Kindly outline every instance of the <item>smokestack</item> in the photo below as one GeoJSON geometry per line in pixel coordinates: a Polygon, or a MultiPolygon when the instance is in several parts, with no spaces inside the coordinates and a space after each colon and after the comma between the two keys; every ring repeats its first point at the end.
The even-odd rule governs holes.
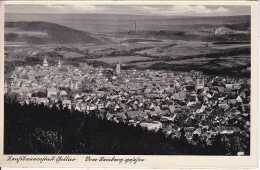
{"type": "Polygon", "coordinates": [[[135,33],[136,31],[136,21],[135,23],[135,33]]]}

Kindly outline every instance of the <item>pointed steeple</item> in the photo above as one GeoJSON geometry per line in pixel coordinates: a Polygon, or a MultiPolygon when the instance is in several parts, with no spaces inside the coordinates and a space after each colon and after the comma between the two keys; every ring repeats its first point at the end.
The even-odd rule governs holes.
{"type": "Polygon", "coordinates": [[[74,88],[76,90],[78,90],[79,86],[78,88],[78,82],[76,81],[74,88]]]}
{"type": "Polygon", "coordinates": [[[58,65],[59,69],[61,66],[61,62],[59,58],[58,65]]]}
{"type": "Polygon", "coordinates": [[[118,61],[117,60],[116,69],[116,74],[120,74],[121,72],[121,67],[118,61]]]}
{"type": "Polygon", "coordinates": [[[72,80],[71,79],[70,85],[70,89],[73,90],[74,90],[74,85],[72,80]]]}
{"type": "Polygon", "coordinates": [[[45,57],[43,63],[44,68],[45,67],[48,67],[48,64],[46,56],[45,57]]]}

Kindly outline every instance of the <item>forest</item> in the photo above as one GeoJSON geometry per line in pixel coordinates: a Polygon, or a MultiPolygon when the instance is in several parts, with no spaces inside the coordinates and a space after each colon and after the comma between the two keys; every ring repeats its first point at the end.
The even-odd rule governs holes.
{"type": "Polygon", "coordinates": [[[219,134],[216,136],[211,145],[207,146],[203,141],[198,141],[197,145],[193,145],[189,143],[184,135],[184,130],[181,128],[181,138],[176,138],[168,137],[161,131],[149,131],[138,126],[129,126],[128,124],[119,122],[120,123],[113,122],[101,117],[94,111],[88,114],[76,111],[72,111],[67,109],[61,109],[55,106],[51,108],[43,105],[37,105],[32,103],[22,105],[15,101],[9,100],[11,99],[5,96],[4,115],[4,154],[85,154],[108,155],[227,155],[228,151],[219,134]]]}

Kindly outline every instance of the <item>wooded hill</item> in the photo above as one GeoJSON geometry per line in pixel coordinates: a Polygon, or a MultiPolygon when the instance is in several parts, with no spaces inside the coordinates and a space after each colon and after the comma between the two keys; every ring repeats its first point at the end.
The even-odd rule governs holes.
{"type": "Polygon", "coordinates": [[[85,44],[104,44],[105,40],[99,38],[93,34],[83,31],[78,30],[57,24],[48,22],[38,21],[29,22],[25,21],[20,21],[22,22],[5,22],[5,30],[7,30],[11,28],[14,29],[14,28],[19,30],[13,31],[8,31],[8,33],[5,33],[5,41],[13,41],[18,42],[22,41],[26,42],[30,44],[44,44],[48,43],[67,44],[74,44],[78,43],[85,44]],[[37,32],[42,34],[47,32],[47,36],[37,36],[37,32]],[[24,33],[26,32],[26,34],[22,34],[21,35],[21,31],[24,33]],[[34,32],[37,31],[36,33],[34,32]],[[30,34],[31,31],[31,36],[30,34]]]}
{"type": "MultiPolygon", "coordinates": [[[[16,102],[12,102],[6,97],[4,112],[4,154],[83,154],[122,155],[224,155],[228,154],[225,145],[218,134],[209,147],[203,142],[199,141],[197,145],[189,144],[184,135],[184,130],[182,129],[180,139],[168,137],[161,131],[156,132],[141,128],[140,126],[129,126],[125,123],[116,123],[97,116],[96,112],[85,114],[75,111],[72,112],[66,109],[50,108],[40,105],[29,104],[21,105],[16,102]]],[[[233,154],[238,153],[235,149],[233,154]]]]}

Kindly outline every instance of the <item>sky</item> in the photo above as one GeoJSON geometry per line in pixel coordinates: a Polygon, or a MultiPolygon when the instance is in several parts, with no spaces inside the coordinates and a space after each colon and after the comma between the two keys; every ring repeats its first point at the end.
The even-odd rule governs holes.
{"type": "Polygon", "coordinates": [[[77,3],[73,4],[18,4],[20,5],[14,4],[9,4],[5,5],[5,13],[63,13],[86,14],[119,14],[142,15],[153,15],[174,16],[221,16],[244,15],[250,15],[251,11],[250,6],[219,6],[213,5],[215,6],[193,5],[96,5],[84,3],[77,3]]]}

